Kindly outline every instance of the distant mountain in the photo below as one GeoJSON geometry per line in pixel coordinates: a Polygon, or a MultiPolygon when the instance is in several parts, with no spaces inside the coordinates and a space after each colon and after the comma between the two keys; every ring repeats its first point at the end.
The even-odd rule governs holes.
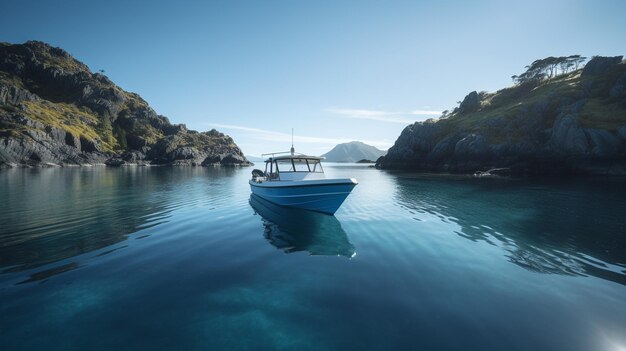
{"type": "Polygon", "coordinates": [[[368,160],[376,160],[380,157],[386,154],[386,152],[375,147],[359,141],[352,141],[354,142],[345,143],[337,145],[330,151],[321,156],[325,157],[327,162],[343,162],[350,163],[365,159],[368,160]]]}

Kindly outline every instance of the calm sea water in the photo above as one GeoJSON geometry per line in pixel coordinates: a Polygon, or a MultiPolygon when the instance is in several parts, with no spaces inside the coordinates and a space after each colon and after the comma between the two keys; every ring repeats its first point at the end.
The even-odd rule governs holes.
{"type": "Polygon", "coordinates": [[[336,350],[424,349],[432,350],[626,350],[626,182],[614,180],[498,180],[391,173],[360,166],[325,166],[329,176],[356,177],[360,183],[334,217],[280,208],[251,198],[247,182],[251,168],[101,168],[10,170],[0,171],[0,350],[119,350],[158,349],[235,350],[239,349],[336,350]]]}

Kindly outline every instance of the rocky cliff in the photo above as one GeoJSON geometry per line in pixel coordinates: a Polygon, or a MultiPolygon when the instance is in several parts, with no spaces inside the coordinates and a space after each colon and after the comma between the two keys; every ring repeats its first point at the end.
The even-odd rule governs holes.
{"type": "Polygon", "coordinates": [[[171,124],[167,118],[156,113],[139,95],[122,90],[101,73],[92,73],[90,69],[63,50],[41,42],[31,41],[22,44],[0,43],[0,167],[54,165],[62,166],[100,164],[115,165],[132,164],[183,165],[248,165],[246,158],[231,138],[215,130],[200,132],[189,130],[182,124],[171,124]]]}
{"type": "Polygon", "coordinates": [[[378,159],[376,166],[382,169],[408,169],[441,172],[472,172],[505,167],[516,173],[555,174],[617,174],[626,175],[626,63],[619,57],[594,57],[581,69],[544,79],[528,81],[493,93],[481,92],[470,92],[457,108],[436,120],[415,123],[406,127],[386,155],[378,159]]]}

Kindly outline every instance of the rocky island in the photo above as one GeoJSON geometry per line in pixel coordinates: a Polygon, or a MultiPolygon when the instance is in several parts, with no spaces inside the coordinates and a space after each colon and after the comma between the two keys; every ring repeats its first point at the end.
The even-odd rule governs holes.
{"type": "Polygon", "coordinates": [[[20,166],[71,166],[105,164],[115,166],[127,164],[154,165],[246,165],[250,164],[232,138],[217,131],[199,132],[187,129],[184,124],[171,124],[167,117],[157,114],[139,95],[122,90],[101,72],[94,73],[84,64],[78,61],[65,51],[37,41],[30,41],[23,44],[0,43],[0,168],[20,166]]]}
{"type": "Polygon", "coordinates": [[[352,163],[361,160],[376,160],[381,156],[385,155],[386,151],[381,150],[375,147],[359,141],[350,141],[352,142],[337,144],[332,150],[320,156],[324,157],[326,162],[352,163]]]}
{"type": "Polygon", "coordinates": [[[468,94],[452,112],[445,111],[440,118],[417,122],[406,127],[386,155],[379,158],[375,166],[380,169],[407,169],[434,172],[450,172],[471,173],[496,168],[506,168],[515,174],[559,174],[626,175],[626,64],[621,57],[594,57],[579,69],[585,60],[578,55],[565,57],[551,57],[533,62],[523,74],[513,77],[516,85],[491,93],[474,91],[468,94]]]}

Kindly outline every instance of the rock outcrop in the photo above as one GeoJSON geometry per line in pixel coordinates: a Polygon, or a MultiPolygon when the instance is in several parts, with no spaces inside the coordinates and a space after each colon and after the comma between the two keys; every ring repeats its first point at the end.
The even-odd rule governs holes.
{"type": "Polygon", "coordinates": [[[438,172],[463,172],[472,173],[497,168],[508,168],[512,173],[541,174],[626,174],[626,66],[621,56],[613,57],[594,57],[580,70],[554,77],[537,84],[522,84],[490,94],[470,92],[452,113],[439,119],[415,123],[406,127],[386,155],[377,160],[376,167],[383,169],[407,169],[438,172]]]}
{"type": "Polygon", "coordinates": [[[0,43],[0,167],[59,165],[63,166],[103,164],[117,166],[126,164],[185,165],[246,165],[250,164],[231,138],[215,130],[200,132],[189,130],[183,125],[171,124],[167,117],[158,115],[139,95],[122,90],[101,73],[92,73],[88,67],[63,50],[41,42],[31,41],[24,44],[0,43]]]}
{"type": "Polygon", "coordinates": [[[459,113],[468,113],[477,111],[480,107],[480,98],[477,92],[473,91],[468,94],[460,104],[458,110],[459,113]]]}
{"type": "Polygon", "coordinates": [[[598,75],[607,73],[610,69],[616,66],[622,62],[623,56],[605,57],[599,56],[595,56],[586,64],[582,71],[582,76],[598,75]]]}

